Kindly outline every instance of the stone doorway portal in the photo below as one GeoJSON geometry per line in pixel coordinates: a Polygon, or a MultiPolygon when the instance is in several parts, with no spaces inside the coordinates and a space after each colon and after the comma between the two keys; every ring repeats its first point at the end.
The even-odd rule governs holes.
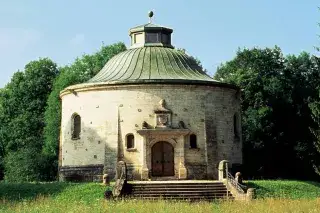
{"type": "Polygon", "coordinates": [[[163,141],[159,142],[158,142],[152,146],[152,176],[174,176],[174,149],[173,147],[170,143],[163,141]]]}

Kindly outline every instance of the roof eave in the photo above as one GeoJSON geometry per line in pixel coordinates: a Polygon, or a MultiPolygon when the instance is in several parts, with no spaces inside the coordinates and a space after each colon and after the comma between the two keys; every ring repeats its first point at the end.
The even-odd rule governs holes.
{"type": "Polygon", "coordinates": [[[174,48],[175,47],[170,44],[159,43],[161,42],[157,43],[142,43],[132,44],[131,47],[128,48],[130,49],[145,47],[165,47],[169,48],[174,49],[174,48]]]}
{"type": "Polygon", "coordinates": [[[120,81],[98,82],[94,82],[78,84],[70,86],[66,88],[60,92],[60,97],[67,93],[70,93],[78,89],[97,87],[97,88],[105,86],[112,86],[131,85],[137,85],[141,84],[144,85],[151,84],[183,85],[194,85],[209,86],[226,88],[235,90],[240,91],[240,87],[239,87],[235,85],[221,82],[212,80],[213,81],[199,80],[198,80],[176,79],[141,79],[137,80],[130,80],[120,81]]]}
{"type": "Polygon", "coordinates": [[[162,32],[171,33],[174,31],[172,29],[164,27],[158,26],[160,27],[153,27],[141,26],[143,27],[131,28],[129,31],[129,35],[133,34],[131,33],[144,32],[153,32],[155,31],[160,32],[158,31],[162,32]]]}

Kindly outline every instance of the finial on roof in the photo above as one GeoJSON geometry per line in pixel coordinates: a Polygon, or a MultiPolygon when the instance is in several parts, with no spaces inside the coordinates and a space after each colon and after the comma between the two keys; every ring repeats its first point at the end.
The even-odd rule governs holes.
{"type": "Polygon", "coordinates": [[[151,23],[152,22],[152,18],[154,14],[153,11],[149,11],[148,13],[149,19],[149,23],[151,23]]]}
{"type": "Polygon", "coordinates": [[[149,22],[150,23],[145,24],[132,28],[129,30],[129,34],[131,38],[131,48],[148,47],[146,46],[153,47],[163,47],[174,48],[171,44],[171,34],[173,31],[172,29],[159,25],[152,23],[154,14],[154,10],[153,12],[152,10],[148,12],[149,22]]]}

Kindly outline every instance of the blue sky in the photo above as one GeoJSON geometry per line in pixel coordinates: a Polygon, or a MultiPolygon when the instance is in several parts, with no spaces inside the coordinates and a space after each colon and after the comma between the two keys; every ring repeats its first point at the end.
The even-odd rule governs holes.
{"type": "Polygon", "coordinates": [[[61,66],[72,63],[75,58],[85,53],[93,53],[101,47],[102,42],[108,45],[122,40],[128,47],[129,43],[128,32],[129,28],[148,22],[147,12],[154,9],[154,23],[170,27],[174,29],[172,42],[175,47],[185,48],[189,54],[199,58],[212,76],[219,64],[232,59],[239,47],[270,47],[279,46],[285,54],[298,54],[303,50],[315,55],[314,45],[320,45],[320,40],[317,36],[320,32],[316,22],[320,22],[319,0],[205,0],[160,0],[141,0],[129,1],[119,0],[115,1],[107,0],[57,0],[53,1],[33,0],[0,0],[0,88],[8,83],[13,73],[18,70],[22,70],[25,64],[40,57],[49,57],[61,66]]]}

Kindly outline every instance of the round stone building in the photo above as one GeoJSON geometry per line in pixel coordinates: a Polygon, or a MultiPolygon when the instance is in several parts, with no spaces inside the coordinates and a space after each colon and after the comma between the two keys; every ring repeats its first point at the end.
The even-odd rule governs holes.
{"type": "Polygon", "coordinates": [[[86,83],[70,86],[61,91],[62,109],[59,164],[59,170],[60,180],[71,180],[100,181],[103,174],[107,174],[111,179],[115,177],[117,162],[124,161],[127,166],[129,180],[207,179],[218,179],[218,165],[221,160],[229,160],[229,167],[235,167],[242,164],[242,151],[240,113],[240,99],[239,88],[233,85],[222,83],[212,79],[196,64],[194,60],[184,53],[175,49],[170,42],[173,29],[149,23],[130,29],[131,46],[128,50],[117,55],[107,62],[101,71],[86,83]]]}

